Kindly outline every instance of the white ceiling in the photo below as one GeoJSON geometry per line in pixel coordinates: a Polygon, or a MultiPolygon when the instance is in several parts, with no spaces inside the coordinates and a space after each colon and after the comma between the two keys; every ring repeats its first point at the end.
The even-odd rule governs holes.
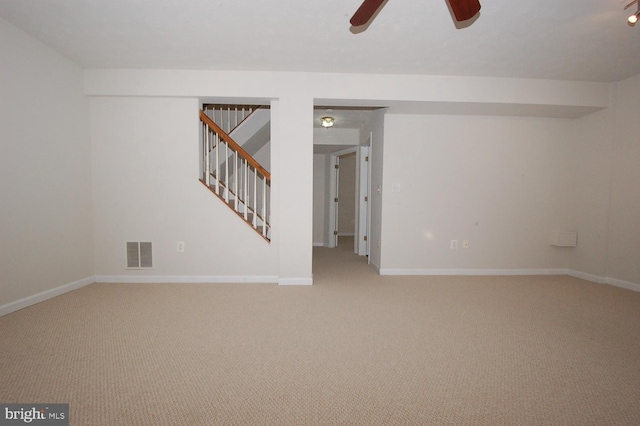
{"type": "Polygon", "coordinates": [[[350,28],[349,18],[361,4],[360,0],[112,0],[0,0],[0,16],[85,68],[146,68],[298,71],[486,76],[612,82],[640,73],[640,24],[631,28],[626,19],[635,6],[626,11],[622,8],[631,0],[483,0],[480,16],[467,28],[457,29],[445,0],[389,0],[365,32],[350,28]]]}

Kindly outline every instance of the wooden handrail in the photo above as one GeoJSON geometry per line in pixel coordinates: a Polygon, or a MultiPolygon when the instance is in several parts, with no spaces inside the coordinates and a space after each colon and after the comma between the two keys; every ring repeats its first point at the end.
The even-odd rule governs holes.
{"type": "Polygon", "coordinates": [[[270,180],[270,173],[262,166],[236,142],[225,132],[210,118],[203,112],[205,111],[200,110],[200,118],[205,124],[219,135],[231,148],[235,150],[251,165],[265,177],[265,179],[270,180]]]}

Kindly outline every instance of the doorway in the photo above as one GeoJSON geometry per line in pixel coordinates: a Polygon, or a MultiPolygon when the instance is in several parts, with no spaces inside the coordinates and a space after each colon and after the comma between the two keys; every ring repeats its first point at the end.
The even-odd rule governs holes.
{"type": "Polygon", "coordinates": [[[332,248],[349,245],[350,251],[363,256],[368,254],[367,238],[369,222],[368,190],[369,186],[369,166],[364,162],[369,156],[369,145],[371,141],[371,119],[378,107],[316,107],[314,118],[314,143],[313,246],[332,248]],[[323,126],[324,119],[333,118],[333,126],[323,126]]]}
{"type": "Polygon", "coordinates": [[[329,153],[329,188],[327,200],[328,225],[326,229],[326,235],[327,247],[333,248],[343,244],[348,244],[353,248],[353,252],[362,256],[367,256],[369,247],[368,242],[370,212],[369,208],[370,190],[369,179],[370,175],[369,146],[355,146],[329,153]]]}
{"type": "Polygon", "coordinates": [[[340,242],[353,241],[355,236],[356,216],[356,205],[357,199],[356,194],[357,186],[356,163],[356,153],[357,149],[353,148],[337,153],[332,154],[332,176],[330,200],[330,213],[332,220],[329,227],[329,239],[333,240],[329,246],[334,247],[339,246],[340,242]]]}

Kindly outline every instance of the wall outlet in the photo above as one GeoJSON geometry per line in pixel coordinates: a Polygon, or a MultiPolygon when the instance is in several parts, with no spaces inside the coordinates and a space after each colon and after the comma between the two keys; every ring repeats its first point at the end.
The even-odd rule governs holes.
{"type": "Polygon", "coordinates": [[[185,243],[183,242],[177,242],[177,252],[184,252],[185,250],[185,243]]]}
{"type": "Polygon", "coordinates": [[[469,242],[468,240],[464,240],[463,243],[463,249],[468,249],[469,247],[469,242]]]}
{"type": "Polygon", "coordinates": [[[453,249],[457,249],[458,247],[458,241],[456,240],[451,240],[450,245],[450,247],[453,251],[453,249]]]}

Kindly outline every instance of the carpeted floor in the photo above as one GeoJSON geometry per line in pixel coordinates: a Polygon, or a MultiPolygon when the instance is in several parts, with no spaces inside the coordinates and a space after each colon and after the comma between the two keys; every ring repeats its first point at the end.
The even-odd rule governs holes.
{"type": "Polygon", "coordinates": [[[0,402],[70,403],[71,425],[216,425],[220,424],[321,425],[640,425],[640,293],[563,276],[487,277],[381,277],[367,267],[365,258],[354,256],[348,243],[336,249],[314,248],[314,287],[281,287],[265,284],[95,284],[0,318],[0,402]]]}

